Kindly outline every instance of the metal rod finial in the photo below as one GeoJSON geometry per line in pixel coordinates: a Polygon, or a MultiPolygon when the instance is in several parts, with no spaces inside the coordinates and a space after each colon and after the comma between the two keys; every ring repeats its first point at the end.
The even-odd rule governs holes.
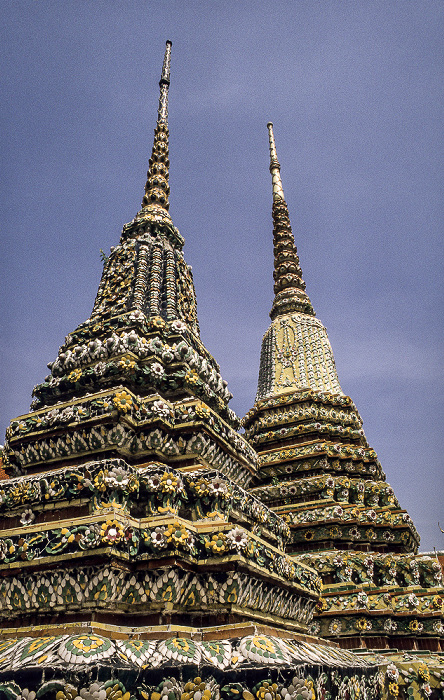
{"type": "Polygon", "coordinates": [[[161,77],[159,85],[165,84],[169,85],[170,81],[170,75],[171,53],[171,49],[172,43],[170,40],[166,40],[166,45],[161,77]]]}
{"type": "Polygon", "coordinates": [[[273,200],[280,199],[284,199],[284,195],[280,173],[280,164],[277,155],[276,147],[273,130],[273,126],[272,122],[268,122],[267,126],[269,134],[270,164],[269,168],[272,176],[273,196],[273,200]]]}

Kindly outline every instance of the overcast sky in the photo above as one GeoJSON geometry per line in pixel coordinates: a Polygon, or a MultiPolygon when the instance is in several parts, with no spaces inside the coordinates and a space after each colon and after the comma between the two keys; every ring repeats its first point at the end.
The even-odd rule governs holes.
{"type": "Polygon", "coordinates": [[[234,397],[230,405],[241,416],[252,406],[256,391],[261,337],[268,327],[272,296],[272,245],[271,194],[266,123],[273,120],[284,187],[308,292],[319,317],[327,326],[343,390],[353,398],[363,418],[365,431],[400,501],[413,518],[421,536],[421,550],[444,549],[444,526],[442,446],[443,375],[442,370],[443,123],[444,9],[443,1],[299,0],[268,2],[209,1],[16,0],[2,3],[1,133],[3,234],[1,319],[2,435],[10,419],[28,411],[33,385],[42,381],[65,335],[90,315],[101,273],[100,251],[116,244],[123,224],[131,220],[140,207],[156,115],[160,72],[166,38],[173,40],[170,98],[170,214],[186,240],[185,259],[193,266],[202,339],[219,363],[234,397]]]}

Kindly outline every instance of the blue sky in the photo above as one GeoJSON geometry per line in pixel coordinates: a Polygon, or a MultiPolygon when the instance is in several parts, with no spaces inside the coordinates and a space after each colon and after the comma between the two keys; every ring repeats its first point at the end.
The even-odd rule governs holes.
{"type": "Polygon", "coordinates": [[[343,390],[353,398],[363,418],[365,431],[403,507],[409,511],[422,537],[421,550],[444,549],[438,520],[444,528],[442,448],[443,375],[442,371],[443,143],[444,4],[440,1],[351,1],[203,2],[18,0],[3,4],[0,125],[3,174],[0,192],[3,214],[1,333],[2,372],[1,435],[10,419],[28,410],[33,385],[42,381],[65,335],[90,315],[101,272],[100,247],[107,252],[140,207],[156,115],[159,77],[166,38],[173,41],[170,98],[171,216],[186,240],[185,255],[194,272],[202,339],[218,361],[234,395],[231,406],[242,416],[255,400],[261,338],[268,326],[272,297],[272,247],[271,194],[266,123],[273,120],[283,182],[308,293],[320,319],[327,326],[343,390]]]}

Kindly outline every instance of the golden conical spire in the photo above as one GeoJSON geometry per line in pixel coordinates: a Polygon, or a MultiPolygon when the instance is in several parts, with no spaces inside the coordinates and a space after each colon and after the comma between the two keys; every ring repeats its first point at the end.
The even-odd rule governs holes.
{"type": "Polygon", "coordinates": [[[256,401],[294,391],[309,390],[342,394],[337,375],[332,351],[325,328],[317,318],[306,292],[290,222],[288,209],[284,196],[272,124],[268,123],[270,151],[270,172],[272,176],[273,194],[273,203],[272,207],[274,250],[274,288],[275,296],[270,314],[272,322],[264,336],[262,343],[258,388],[256,401]]]}
{"type": "Polygon", "coordinates": [[[149,162],[149,167],[145,189],[145,194],[142,201],[143,211],[139,214],[152,218],[170,219],[168,212],[169,206],[168,198],[170,190],[168,182],[169,176],[169,141],[168,118],[168,93],[170,81],[170,73],[171,51],[172,42],[167,40],[161,78],[159,82],[160,92],[157,122],[154,134],[154,140],[152,152],[149,162]]]}
{"type": "Polygon", "coordinates": [[[275,297],[270,315],[272,319],[279,315],[295,311],[315,315],[310,301],[305,291],[305,283],[302,278],[302,273],[291,227],[288,209],[284,196],[273,130],[273,125],[270,121],[267,125],[269,135],[270,157],[270,172],[272,176],[273,198],[272,214],[273,220],[274,256],[274,287],[275,297]]]}

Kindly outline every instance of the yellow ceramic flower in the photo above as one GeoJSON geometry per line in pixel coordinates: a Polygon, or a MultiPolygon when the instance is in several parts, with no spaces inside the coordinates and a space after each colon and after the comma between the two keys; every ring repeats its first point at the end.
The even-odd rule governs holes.
{"type": "Polygon", "coordinates": [[[129,357],[123,357],[119,362],[118,364],[120,369],[125,372],[132,372],[136,366],[136,362],[129,357]]]}
{"type": "Polygon", "coordinates": [[[212,414],[206,405],[202,403],[198,403],[195,408],[195,412],[198,416],[203,417],[208,417],[212,414]]]}
{"type": "Polygon", "coordinates": [[[150,321],[150,325],[155,328],[157,329],[161,329],[165,327],[165,321],[160,317],[153,317],[150,321]]]}
{"type": "Polygon", "coordinates": [[[63,690],[58,691],[56,695],[56,700],[74,700],[77,696],[77,689],[73,686],[69,684],[66,684],[63,690]]]}
{"type": "Polygon", "coordinates": [[[207,480],[203,477],[202,477],[192,484],[192,486],[196,491],[199,496],[204,496],[208,494],[209,488],[209,484],[207,480]]]}
{"type": "Polygon", "coordinates": [[[268,699],[271,695],[271,699],[274,700],[276,697],[278,687],[276,683],[271,684],[265,680],[256,692],[256,696],[258,700],[265,700],[266,697],[268,699]]]}
{"type": "Polygon", "coordinates": [[[176,522],[169,524],[165,533],[166,538],[168,543],[176,545],[181,545],[185,543],[189,538],[189,534],[183,524],[176,522]]]}
{"type": "Polygon", "coordinates": [[[389,694],[395,697],[397,697],[399,694],[399,687],[397,683],[393,682],[391,682],[390,684],[389,682],[388,690],[389,694]]]}
{"type": "Polygon", "coordinates": [[[425,683],[429,682],[430,678],[430,673],[428,668],[426,664],[424,663],[420,663],[418,667],[418,675],[425,683]]]}
{"type": "Polygon", "coordinates": [[[178,482],[178,478],[174,474],[166,472],[161,476],[160,487],[161,491],[169,493],[173,493],[177,491],[178,482]]]}
{"type": "Polygon", "coordinates": [[[113,398],[113,402],[119,411],[126,413],[131,409],[132,405],[132,399],[131,395],[127,392],[123,390],[123,391],[116,393],[115,397],[113,398]]]}
{"type": "Polygon", "coordinates": [[[225,552],[227,548],[226,537],[225,533],[217,533],[212,536],[210,541],[205,541],[205,547],[210,550],[215,554],[219,554],[225,552]]]}
{"type": "Polygon", "coordinates": [[[81,377],[82,373],[80,369],[76,368],[69,373],[67,377],[68,381],[72,382],[73,383],[77,382],[80,377],[81,377]]]}
{"type": "Polygon", "coordinates": [[[355,625],[358,630],[363,631],[367,629],[368,627],[368,622],[365,618],[361,618],[356,621],[356,625],[355,625]]]}
{"type": "Polygon", "coordinates": [[[198,384],[199,378],[197,374],[194,370],[191,370],[187,371],[184,378],[186,383],[193,385],[194,385],[198,384]]]}
{"type": "Polygon", "coordinates": [[[96,489],[102,492],[106,491],[106,483],[104,479],[105,478],[105,474],[103,470],[100,470],[98,474],[94,477],[94,485],[96,489]]]}
{"type": "Polygon", "coordinates": [[[181,696],[181,700],[192,700],[198,695],[203,700],[211,700],[211,691],[202,680],[200,677],[196,677],[191,682],[191,680],[186,683],[184,687],[184,691],[181,696]]]}

